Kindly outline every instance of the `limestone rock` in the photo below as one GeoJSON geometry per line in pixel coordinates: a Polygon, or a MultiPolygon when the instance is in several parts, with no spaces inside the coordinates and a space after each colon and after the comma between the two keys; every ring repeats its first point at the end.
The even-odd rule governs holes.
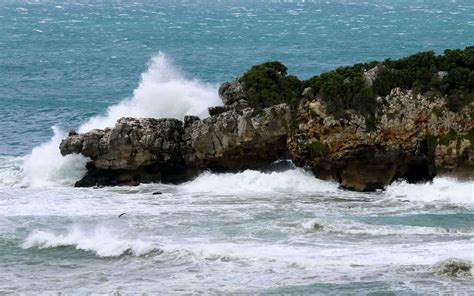
{"type": "Polygon", "coordinates": [[[237,103],[242,100],[245,101],[247,100],[245,95],[244,88],[238,77],[237,79],[231,80],[233,81],[223,83],[219,89],[219,95],[223,101],[224,105],[231,105],[237,103]]]}
{"type": "Polygon", "coordinates": [[[185,143],[186,150],[184,154],[186,161],[191,167],[204,168],[219,171],[235,171],[243,169],[260,168],[284,156],[286,149],[287,134],[291,119],[289,105],[282,104],[265,109],[258,115],[253,109],[249,108],[240,111],[232,110],[195,122],[190,126],[186,128],[183,138],[185,143]]]}
{"type": "Polygon", "coordinates": [[[187,173],[186,166],[181,155],[181,139],[183,131],[182,121],[172,119],[129,118],[120,118],[113,129],[93,130],[84,134],[72,135],[63,140],[60,145],[61,155],[80,153],[91,159],[88,168],[89,173],[82,181],[78,182],[78,186],[134,184],[141,182],[163,181],[172,182],[180,180],[187,173]]]}
{"type": "MultiPolygon", "coordinates": [[[[365,119],[349,111],[344,118],[337,119],[327,114],[323,105],[317,98],[301,105],[296,120],[296,129],[292,131],[288,144],[289,150],[295,163],[300,166],[310,166],[318,177],[337,179],[343,187],[359,191],[371,191],[384,188],[394,180],[401,178],[413,182],[429,180],[435,176],[437,171],[453,170],[465,166],[472,168],[472,145],[467,136],[474,127],[471,116],[474,104],[469,105],[459,112],[455,113],[448,110],[444,98],[440,97],[429,98],[409,91],[403,91],[397,88],[384,98],[380,98],[381,106],[377,113],[377,125],[375,130],[367,131],[365,119]]],[[[469,173],[474,176],[474,169],[469,173]]]]}

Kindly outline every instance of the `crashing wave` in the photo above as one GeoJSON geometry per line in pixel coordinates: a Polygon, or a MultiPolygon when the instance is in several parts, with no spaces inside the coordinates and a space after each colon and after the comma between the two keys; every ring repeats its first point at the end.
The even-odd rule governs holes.
{"type": "MultiPolygon", "coordinates": [[[[142,74],[140,83],[134,91],[133,96],[115,105],[109,107],[105,115],[93,117],[79,127],[79,132],[85,132],[93,129],[113,126],[120,117],[137,117],[174,118],[182,120],[184,116],[192,114],[204,117],[208,116],[208,107],[221,104],[216,86],[193,79],[187,79],[173,64],[165,54],[160,53],[151,59],[147,70],[142,74]]],[[[32,153],[26,157],[23,168],[24,172],[24,183],[29,186],[50,186],[54,184],[70,185],[84,176],[87,159],[78,155],[62,157],[59,152],[59,144],[65,136],[57,127],[53,127],[54,135],[49,142],[43,144],[33,149],[32,153]]]]}
{"type": "Polygon", "coordinates": [[[332,182],[324,181],[315,178],[313,174],[302,169],[298,169],[276,172],[266,173],[249,169],[239,173],[226,173],[218,174],[207,172],[203,173],[197,178],[180,186],[180,190],[188,192],[207,192],[221,194],[235,194],[258,193],[310,193],[333,192],[338,190],[338,185],[332,182]]]}
{"type": "Polygon", "coordinates": [[[142,256],[154,252],[160,252],[160,248],[156,245],[152,243],[139,240],[122,239],[117,236],[112,234],[107,228],[99,227],[94,232],[90,233],[84,231],[78,228],[74,228],[65,234],[56,234],[52,232],[36,230],[31,233],[24,241],[22,245],[23,249],[39,248],[37,249],[54,248],[68,246],[76,247],[76,249],[95,253],[98,257],[116,257],[128,254],[135,256],[142,256]]]}

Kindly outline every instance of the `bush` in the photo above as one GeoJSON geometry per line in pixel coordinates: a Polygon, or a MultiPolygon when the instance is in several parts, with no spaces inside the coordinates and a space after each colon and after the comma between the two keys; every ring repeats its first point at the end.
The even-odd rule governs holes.
{"type": "Polygon", "coordinates": [[[242,80],[245,87],[244,89],[250,106],[254,108],[264,108],[282,103],[288,103],[292,104],[298,101],[302,90],[302,85],[300,80],[295,76],[287,76],[287,68],[279,62],[274,61],[254,66],[243,75],[242,80]]]}
{"type": "Polygon", "coordinates": [[[453,111],[457,111],[474,101],[474,46],[463,49],[446,50],[443,55],[438,56],[432,51],[422,52],[397,60],[386,60],[382,62],[373,62],[354,65],[350,67],[341,67],[334,70],[311,78],[305,81],[301,81],[295,76],[287,75],[287,68],[279,62],[269,62],[254,66],[243,75],[242,80],[247,98],[251,107],[259,109],[282,103],[288,103],[294,107],[302,98],[301,93],[304,88],[311,87],[315,93],[319,95],[328,112],[337,118],[345,117],[346,111],[351,110],[365,117],[368,131],[376,128],[375,114],[378,108],[377,96],[387,96],[393,88],[399,87],[405,90],[413,90],[419,93],[441,94],[447,96],[448,107],[453,111]],[[379,66],[377,76],[372,85],[368,85],[363,76],[364,72],[376,66],[379,66]],[[442,77],[438,73],[447,71],[447,77],[442,77]]]}

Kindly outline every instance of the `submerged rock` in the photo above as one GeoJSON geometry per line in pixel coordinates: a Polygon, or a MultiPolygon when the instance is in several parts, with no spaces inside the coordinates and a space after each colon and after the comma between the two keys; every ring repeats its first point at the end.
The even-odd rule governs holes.
{"type": "Polygon", "coordinates": [[[472,276],[472,262],[456,259],[449,259],[447,260],[439,263],[434,266],[435,269],[438,274],[441,275],[452,277],[461,277],[472,276]]]}

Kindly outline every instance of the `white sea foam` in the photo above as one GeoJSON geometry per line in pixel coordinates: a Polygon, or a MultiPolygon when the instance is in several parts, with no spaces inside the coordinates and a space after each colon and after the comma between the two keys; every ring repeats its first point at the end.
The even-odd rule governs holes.
{"type": "Polygon", "coordinates": [[[224,194],[266,193],[292,193],[296,192],[301,193],[310,193],[333,192],[337,190],[338,186],[336,183],[324,181],[316,179],[311,172],[307,172],[300,168],[296,169],[281,172],[264,173],[252,170],[248,170],[238,173],[228,173],[218,174],[207,172],[204,173],[194,180],[180,186],[180,189],[189,192],[212,192],[224,194]]]}
{"type": "Polygon", "coordinates": [[[56,185],[68,185],[72,184],[83,176],[85,172],[85,165],[88,159],[80,155],[69,155],[65,157],[61,156],[59,149],[60,140],[65,136],[57,127],[53,127],[54,135],[49,142],[43,144],[33,149],[30,155],[26,156],[23,163],[24,179],[23,181],[29,186],[38,187],[56,185]]]}
{"type": "Polygon", "coordinates": [[[21,168],[23,160],[23,157],[0,157],[0,185],[12,186],[17,184],[22,178],[22,172],[21,168]]]}
{"type": "MultiPolygon", "coordinates": [[[[185,78],[162,52],[151,59],[147,71],[142,74],[141,80],[132,97],[110,107],[105,115],[92,118],[78,128],[80,132],[86,132],[93,129],[113,126],[118,119],[125,116],[138,117],[169,118],[183,119],[184,116],[192,114],[204,117],[208,116],[207,109],[211,106],[220,105],[220,101],[217,90],[217,86],[185,78]]],[[[57,127],[53,127],[54,135],[50,141],[34,148],[31,154],[27,156],[24,165],[24,182],[30,186],[49,186],[55,184],[69,184],[81,178],[85,172],[86,159],[77,155],[62,157],[59,152],[59,146],[61,139],[65,136],[57,127]]]]}
{"type": "Polygon", "coordinates": [[[440,242],[430,242],[423,244],[389,244],[391,245],[369,243],[365,244],[359,243],[353,245],[349,243],[345,245],[336,244],[312,245],[294,245],[274,243],[270,244],[234,243],[215,243],[193,244],[184,246],[176,245],[168,245],[163,249],[167,252],[184,248],[190,253],[202,258],[210,260],[221,259],[229,261],[239,261],[237,260],[271,262],[275,264],[279,262],[290,264],[295,264],[301,267],[311,269],[323,267],[351,268],[351,264],[368,267],[373,266],[377,267],[391,265],[395,266],[426,265],[431,265],[453,256],[453,250],[456,250],[456,256],[462,260],[470,261],[474,260],[469,240],[462,241],[440,242]]]}
{"type": "Polygon", "coordinates": [[[64,234],[58,234],[47,231],[34,230],[24,241],[22,247],[26,249],[33,248],[37,248],[41,249],[48,248],[54,248],[64,246],[72,246],[79,250],[94,252],[98,257],[116,257],[126,254],[130,254],[136,256],[142,256],[154,251],[159,251],[158,245],[140,240],[135,240],[123,239],[114,234],[107,227],[98,227],[92,232],[85,231],[77,227],[74,227],[64,234]]]}
{"type": "Polygon", "coordinates": [[[217,85],[206,84],[200,81],[188,79],[172,64],[165,54],[159,52],[150,62],[147,71],[142,74],[140,83],[134,92],[132,97],[108,108],[106,115],[92,118],[80,127],[79,132],[85,132],[95,128],[112,127],[118,119],[125,116],[134,117],[175,118],[182,120],[185,115],[196,115],[202,117],[208,117],[208,107],[222,104],[217,94],[217,85]]]}
{"type": "Polygon", "coordinates": [[[474,204],[474,181],[463,181],[448,177],[437,177],[431,182],[420,184],[409,184],[405,181],[394,183],[388,187],[385,194],[391,197],[407,199],[407,200],[416,202],[418,201],[427,202],[431,202],[435,201],[440,202],[449,202],[465,204],[474,204]]]}

